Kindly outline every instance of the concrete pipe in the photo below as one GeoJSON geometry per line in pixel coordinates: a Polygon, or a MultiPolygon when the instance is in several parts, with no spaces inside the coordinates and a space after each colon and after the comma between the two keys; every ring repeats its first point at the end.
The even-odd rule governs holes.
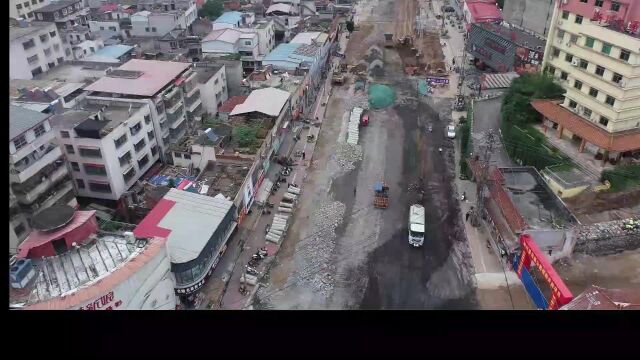
{"type": "Polygon", "coordinates": [[[266,237],[266,240],[276,244],[279,244],[280,240],[280,237],[270,236],[269,233],[266,237]]]}
{"type": "Polygon", "coordinates": [[[291,194],[299,195],[301,191],[301,189],[294,187],[289,187],[287,190],[288,193],[293,193],[291,194]]]}
{"type": "Polygon", "coordinates": [[[283,232],[286,231],[287,227],[286,225],[282,224],[273,224],[272,227],[272,229],[283,231],[283,232]]]}
{"type": "Polygon", "coordinates": [[[286,213],[292,213],[293,211],[293,209],[284,207],[278,207],[278,211],[286,213]]]}
{"type": "Polygon", "coordinates": [[[293,208],[293,204],[292,203],[280,202],[279,206],[282,207],[293,208]]]}
{"type": "Polygon", "coordinates": [[[285,199],[292,200],[296,200],[297,198],[298,197],[294,194],[288,192],[283,195],[284,200],[285,199]]]}

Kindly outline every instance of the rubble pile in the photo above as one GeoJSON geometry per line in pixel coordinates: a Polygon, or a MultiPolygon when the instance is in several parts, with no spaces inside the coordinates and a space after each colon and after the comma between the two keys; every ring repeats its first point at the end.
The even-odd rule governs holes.
{"type": "Polygon", "coordinates": [[[305,285],[309,286],[314,290],[327,297],[331,295],[335,285],[335,280],[332,274],[335,270],[335,265],[331,264],[331,256],[334,250],[335,246],[336,235],[335,230],[341,223],[346,209],[345,205],[339,202],[331,202],[320,205],[312,217],[312,223],[310,229],[309,237],[304,240],[296,254],[296,259],[299,264],[298,268],[303,269],[295,274],[289,279],[299,285],[305,285]]]}
{"type": "Polygon", "coordinates": [[[625,220],[617,220],[615,221],[605,222],[581,227],[577,229],[577,239],[574,248],[574,252],[595,256],[601,256],[613,254],[628,250],[634,250],[640,248],[640,228],[625,228],[625,220]]]}
{"type": "Polygon", "coordinates": [[[336,147],[335,156],[335,160],[338,164],[342,170],[347,172],[355,169],[354,163],[361,160],[363,155],[361,146],[352,144],[344,143],[339,143],[336,147]]]}
{"type": "Polygon", "coordinates": [[[640,241],[640,229],[628,230],[624,228],[624,220],[613,221],[593,224],[588,226],[581,227],[578,231],[578,240],[597,240],[611,237],[628,235],[633,234],[638,234],[638,241],[640,241]]]}
{"type": "Polygon", "coordinates": [[[356,93],[348,99],[347,100],[347,108],[350,109],[355,107],[359,107],[365,109],[365,110],[369,108],[369,102],[368,98],[366,94],[359,92],[361,93],[356,93]]]}

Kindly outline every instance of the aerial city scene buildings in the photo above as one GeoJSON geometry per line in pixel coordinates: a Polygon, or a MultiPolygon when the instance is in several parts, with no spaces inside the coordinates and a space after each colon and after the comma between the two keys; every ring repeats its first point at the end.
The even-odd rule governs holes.
{"type": "Polygon", "coordinates": [[[640,0],[10,0],[9,185],[9,308],[16,310],[95,310],[434,309],[601,310],[640,309],[639,273],[640,255],[640,0]]]}

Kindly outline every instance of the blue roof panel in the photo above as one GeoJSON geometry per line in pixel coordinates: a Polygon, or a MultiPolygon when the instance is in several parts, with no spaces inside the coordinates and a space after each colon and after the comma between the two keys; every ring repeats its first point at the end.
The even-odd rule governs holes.
{"type": "Polygon", "coordinates": [[[293,54],[298,48],[304,45],[299,43],[284,43],[279,45],[270,52],[262,61],[281,61],[304,62],[312,62],[312,63],[316,60],[315,58],[297,54],[293,54]]]}
{"type": "Polygon", "coordinates": [[[237,11],[233,11],[229,12],[226,12],[219,16],[213,23],[217,23],[238,24],[241,20],[242,16],[242,13],[237,11]]]}
{"type": "Polygon", "coordinates": [[[118,58],[125,54],[133,48],[133,46],[118,44],[120,45],[114,45],[106,46],[99,50],[94,55],[98,56],[102,56],[112,58],[118,58]]]}

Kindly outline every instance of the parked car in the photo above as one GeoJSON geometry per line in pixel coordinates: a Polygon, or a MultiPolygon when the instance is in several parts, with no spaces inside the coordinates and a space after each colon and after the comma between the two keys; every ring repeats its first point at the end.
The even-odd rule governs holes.
{"type": "Polygon", "coordinates": [[[451,124],[446,127],[446,134],[447,138],[452,139],[454,139],[456,134],[455,130],[455,126],[451,124]]]}

